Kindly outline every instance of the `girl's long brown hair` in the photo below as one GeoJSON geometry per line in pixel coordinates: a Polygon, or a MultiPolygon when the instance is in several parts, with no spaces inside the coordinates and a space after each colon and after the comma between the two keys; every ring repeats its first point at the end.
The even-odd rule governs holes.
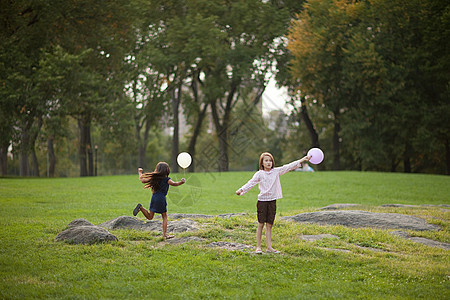
{"type": "Polygon", "coordinates": [[[154,171],[150,173],[146,173],[142,174],[141,178],[141,182],[145,184],[144,188],[146,189],[150,189],[150,187],[154,193],[160,189],[160,184],[162,179],[167,177],[170,173],[170,169],[168,164],[164,162],[159,162],[156,166],[154,171]]]}
{"type": "Polygon", "coordinates": [[[263,162],[264,156],[269,156],[271,158],[272,162],[272,169],[274,168],[275,164],[274,159],[271,153],[267,152],[265,152],[260,155],[259,164],[259,170],[264,170],[263,162]]]}

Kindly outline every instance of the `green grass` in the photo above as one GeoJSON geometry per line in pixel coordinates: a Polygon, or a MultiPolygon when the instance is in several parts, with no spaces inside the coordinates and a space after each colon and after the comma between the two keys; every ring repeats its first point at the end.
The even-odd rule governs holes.
{"type": "Polygon", "coordinates": [[[359,209],[377,212],[396,212],[422,217],[431,223],[440,225],[444,230],[436,232],[408,232],[413,236],[419,236],[450,243],[448,208],[428,206],[405,208],[379,207],[383,204],[435,205],[450,204],[450,177],[442,176],[411,174],[344,172],[289,173],[281,177],[284,198],[278,201],[278,214],[273,231],[273,246],[283,254],[258,256],[247,252],[231,251],[207,247],[212,241],[226,241],[255,245],[257,186],[244,196],[238,197],[233,193],[252,176],[251,172],[222,173],[172,174],[175,181],[185,176],[188,180],[186,185],[170,188],[167,212],[213,214],[246,212],[246,215],[227,219],[218,218],[197,220],[202,226],[201,230],[176,236],[196,235],[206,241],[175,245],[164,244],[159,233],[124,230],[113,231],[120,242],[96,245],[71,245],[53,240],[73,219],[84,218],[96,225],[123,215],[129,215],[138,201],[148,207],[151,193],[143,189],[136,176],[119,176],[88,178],[27,179],[11,178],[0,178],[0,299],[54,298],[63,299],[138,299],[142,298],[195,299],[207,298],[258,299],[266,298],[283,299],[327,299],[331,298],[358,299],[446,299],[450,298],[449,269],[449,251],[419,244],[392,235],[386,230],[349,228],[342,226],[323,226],[312,224],[297,224],[281,220],[280,216],[315,211],[324,206],[336,203],[354,203],[363,205],[359,209]],[[313,242],[301,241],[300,235],[329,233],[340,237],[313,242]]]}

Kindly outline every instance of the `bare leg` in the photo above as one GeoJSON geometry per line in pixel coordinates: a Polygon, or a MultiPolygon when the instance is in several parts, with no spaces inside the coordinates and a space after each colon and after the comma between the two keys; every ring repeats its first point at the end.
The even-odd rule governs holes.
{"type": "Polygon", "coordinates": [[[152,220],[154,216],[154,212],[149,211],[145,209],[145,208],[141,206],[140,209],[140,210],[148,220],[152,220]]]}
{"type": "Polygon", "coordinates": [[[266,230],[266,247],[267,245],[266,251],[269,253],[280,253],[280,251],[278,251],[272,248],[271,240],[272,238],[272,230],[273,224],[271,224],[267,223],[266,230]]]}
{"type": "Polygon", "coordinates": [[[261,243],[263,227],[264,227],[264,223],[258,223],[257,232],[257,244],[256,251],[261,251],[261,243]]]}
{"type": "Polygon", "coordinates": [[[271,244],[272,234],[272,228],[273,224],[267,223],[266,224],[266,250],[271,251],[275,250],[273,249],[271,244]]]}
{"type": "Polygon", "coordinates": [[[166,212],[161,214],[162,216],[162,228],[164,239],[165,240],[175,237],[172,235],[167,235],[167,229],[168,219],[167,214],[166,212]]]}

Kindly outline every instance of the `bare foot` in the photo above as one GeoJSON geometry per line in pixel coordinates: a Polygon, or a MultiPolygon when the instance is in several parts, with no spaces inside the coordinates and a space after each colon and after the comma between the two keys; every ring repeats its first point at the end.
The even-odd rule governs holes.
{"type": "Polygon", "coordinates": [[[269,249],[268,250],[267,248],[266,253],[273,253],[278,254],[281,252],[272,248],[269,249]]]}

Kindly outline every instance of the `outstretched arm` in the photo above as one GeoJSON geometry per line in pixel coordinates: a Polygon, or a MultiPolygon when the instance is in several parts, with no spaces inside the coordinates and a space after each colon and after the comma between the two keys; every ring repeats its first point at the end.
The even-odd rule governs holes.
{"type": "Polygon", "coordinates": [[[246,193],[257,184],[258,184],[260,180],[259,177],[259,172],[256,172],[253,176],[246,184],[236,191],[236,194],[240,196],[246,193]]]}
{"type": "Polygon", "coordinates": [[[280,174],[281,175],[282,175],[288,172],[296,169],[300,167],[303,162],[308,161],[309,161],[310,157],[311,156],[304,156],[304,157],[299,160],[298,160],[282,166],[283,167],[276,168],[279,170],[280,174]]]}
{"type": "Polygon", "coordinates": [[[304,156],[304,157],[300,159],[300,163],[302,163],[306,161],[309,161],[311,157],[312,156],[304,156]]]}
{"type": "Polygon", "coordinates": [[[139,180],[143,183],[144,183],[143,180],[142,176],[143,174],[143,169],[142,168],[138,168],[138,170],[139,180]]]}
{"type": "Polygon", "coordinates": [[[168,184],[172,186],[178,186],[184,184],[186,182],[185,178],[183,178],[178,182],[171,181],[173,180],[171,179],[168,180],[168,184]]]}

